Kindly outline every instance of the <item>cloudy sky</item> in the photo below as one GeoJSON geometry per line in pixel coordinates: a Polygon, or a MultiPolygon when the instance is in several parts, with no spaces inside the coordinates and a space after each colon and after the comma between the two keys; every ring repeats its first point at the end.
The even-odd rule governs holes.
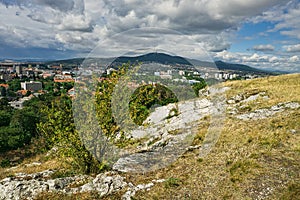
{"type": "MultiPolygon", "coordinates": [[[[57,59],[79,57],[83,57],[104,41],[125,31],[147,28],[162,28],[179,32],[199,45],[215,60],[221,60],[229,62],[246,64],[258,68],[296,72],[300,72],[300,0],[286,0],[174,0],[47,0],[0,0],[0,59],[57,59]]],[[[155,36],[151,33],[146,41],[152,41],[155,36]]],[[[179,41],[175,49],[181,49],[179,41]]],[[[161,40],[160,45],[165,41],[161,40]]]]}

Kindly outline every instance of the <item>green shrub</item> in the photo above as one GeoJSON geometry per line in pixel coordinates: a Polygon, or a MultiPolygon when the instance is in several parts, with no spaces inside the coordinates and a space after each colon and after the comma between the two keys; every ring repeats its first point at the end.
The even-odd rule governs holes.
{"type": "MultiPolygon", "coordinates": [[[[49,108],[48,107],[44,108],[42,112],[46,115],[46,119],[38,124],[38,129],[40,136],[44,138],[46,143],[47,148],[50,149],[54,146],[58,147],[58,154],[63,161],[70,160],[70,163],[74,170],[79,172],[86,173],[96,173],[106,168],[91,154],[82,142],[80,137],[75,127],[73,116],[72,103],[70,98],[64,95],[55,100],[49,108]]],[[[87,121],[84,122],[88,123],[87,121]]]]}
{"type": "MultiPolygon", "coordinates": [[[[150,108],[155,105],[159,105],[163,106],[172,103],[178,102],[178,100],[175,94],[169,89],[162,85],[158,84],[154,85],[145,85],[141,86],[137,89],[135,91],[131,97],[129,104],[130,114],[131,119],[138,125],[142,125],[143,121],[149,116],[150,112],[150,108]]],[[[178,110],[174,109],[176,110],[171,110],[175,112],[176,113],[172,116],[178,115],[178,110]]]]}
{"type": "Polygon", "coordinates": [[[165,187],[168,188],[172,187],[176,187],[180,186],[180,179],[172,177],[168,178],[165,182],[165,187]]]}
{"type": "Polygon", "coordinates": [[[1,167],[3,168],[10,167],[10,160],[8,159],[3,159],[0,164],[1,167]]]}

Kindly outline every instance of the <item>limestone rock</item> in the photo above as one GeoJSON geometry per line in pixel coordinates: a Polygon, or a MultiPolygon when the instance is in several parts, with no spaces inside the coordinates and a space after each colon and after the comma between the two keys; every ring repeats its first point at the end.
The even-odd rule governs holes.
{"type": "Polygon", "coordinates": [[[70,184],[77,184],[83,181],[92,179],[93,178],[85,175],[81,175],[72,177],[59,178],[55,179],[49,179],[53,171],[48,170],[42,172],[31,174],[19,173],[12,177],[6,178],[0,181],[0,200],[5,200],[34,199],[35,196],[42,192],[53,191],[66,193],[71,194],[85,192],[94,191],[98,192],[100,196],[108,195],[125,187],[127,184],[124,180],[124,178],[119,175],[106,173],[97,175],[96,178],[80,187],[70,188],[70,184]]]}
{"type": "Polygon", "coordinates": [[[193,148],[190,145],[194,138],[199,124],[203,118],[209,115],[220,117],[211,124],[215,125],[222,122],[220,118],[225,117],[225,98],[222,94],[229,88],[211,88],[209,92],[212,98],[205,98],[203,99],[197,98],[156,108],[144,122],[144,126],[141,126],[126,135],[132,135],[128,138],[138,139],[142,139],[146,142],[144,142],[130,153],[121,156],[113,166],[113,170],[124,172],[136,172],[138,173],[155,170],[166,166],[173,162],[186,151],[193,148]],[[177,111],[172,114],[175,109],[177,111]],[[224,113],[221,115],[218,113],[224,113]]]}
{"type": "Polygon", "coordinates": [[[239,119],[244,120],[253,120],[264,119],[272,116],[276,114],[284,111],[288,109],[296,109],[300,108],[300,104],[296,102],[288,102],[286,103],[280,103],[271,107],[272,108],[266,109],[258,109],[252,112],[239,115],[235,116],[239,119]]]}

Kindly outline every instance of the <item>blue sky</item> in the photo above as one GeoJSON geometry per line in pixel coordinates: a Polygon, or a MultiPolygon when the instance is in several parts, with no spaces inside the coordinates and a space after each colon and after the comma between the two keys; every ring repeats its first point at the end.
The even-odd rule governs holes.
{"type": "MultiPolygon", "coordinates": [[[[264,0],[256,1],[234,0],[150,0],[146,1],[132,0],[0,0],[0,59],[38,59],[42,60],[71,58],[76,57],[84,57],[105,40],[125,31],[152,27],[172,30],[182,33],[206,51],[212,59],[244,64],[263,69],[281,70],[295,72],[300,72],[300,0],[264,0]]],[[[159,41],[152,39],[166,33],[158,31],[157,35],[150,34],[147,39],[143,40],[143,47],[153,46],[156,41],[158,48],[163,46],[164,40],[159,41]]],[[[188,56],[189,51],[185,49],[182,40],[177,39],[176,45],[170,46],[168,51],[188,56]]],[[[174,42],[177,36],[174,34],[174,42]]]]}
{"type": "Polygon", "coordinates": [[[273,27],[273,24],[269,22],[262,22],[255,24],[251,22],[246,22],[241,25],[239,30],[237,32],[237,38],[235,42],[234,40],[231,46],[231,51],[235,52],[239,52],[252,49],[254,44],[263,44],[265,45],[270,44],[274,45],[276,44],[274,41],[275,37],[283,37],[277,32],[272,34],[272,38],[268,36],[272,33],[268,33],[266,32],[273,27]],[[269,35],[264,35],[264,34],[268,34],[269,35]]]}

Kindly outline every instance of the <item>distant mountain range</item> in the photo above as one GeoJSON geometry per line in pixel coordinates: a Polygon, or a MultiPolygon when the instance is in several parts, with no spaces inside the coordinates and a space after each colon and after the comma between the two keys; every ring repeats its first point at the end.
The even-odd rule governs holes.
{"type": "Polygon", "coordinates": [[[256,73],[262,72],[266,72],[266,71],[251,67],[246,65],[240,64],[236,64],[228,63],[221,61],[216,61],[215,63],[218,69],[223,70],[232,70],[236,71],[253,72],[258,72],[256,73]]]}
{"type": "MultiPolygon", "coordinates": [[[[284,72],[276,72],[266,71],[251,67],[246,65],[240,64],[227,63],[222,61],[215,61],[215,63],[203,61],[192,59],[188,59],[178,56],[173,56],[168,54],[162,53],[149,53],[144,55],[129,57],[131,56],[123,56],[116,58],[88,58],[89,62],[107,63],[114,66],[119,64],[131,62],[130,63],[140,62],[145,63],[150,62],[154,62],[163,64],[176,65],[188,65],[192,66],[193,65],[197,66],[210,67],[214,68],[216,67],[221,70],[228,70],[244,72],[251,73],[260,73],[271,74],[286,73],[284,72]]],[[[87,59],[83,58],[76,58],[72,59],[51,61],[44,63],[51,65],[57,64],[70,65],[77,65],[82,63],[82,62],[87,59]]]]}
{"type": "Polygon", "coordinates": [[[117,63],[121,63],[132,62],[130,63],[139,62],[144,62],[142,63],[149,62],[154,62],[164,64],[168,64],[173,65],[177,64],[182,65],[192,65],[188,60],[182,57],[178,56],[174,56],[163,53],[149,53],[142,55],[133,57],[123,56],[116,58],[114,62],[117,63]]]}

